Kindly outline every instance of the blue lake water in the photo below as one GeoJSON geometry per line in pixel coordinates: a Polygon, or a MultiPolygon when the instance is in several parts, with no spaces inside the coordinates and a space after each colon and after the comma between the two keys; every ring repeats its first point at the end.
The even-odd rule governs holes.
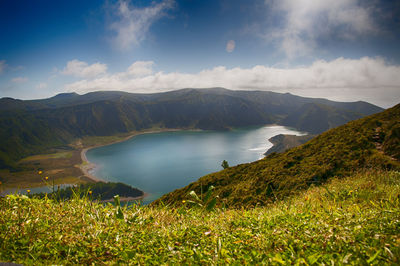
{"type": "Polygon", "coordinates": [[[273,145],[267,139],[279,134],[289,134],[302,135],[302,133],[286,127],[270,126],[236,129],[229,131],[181,131],[145,134],[136,136],[126,141],[92,149],[87,152],[87,159],[98,166],[91,172],[96,176],[106,181],[121,182],[131,185],[150,194],[143,202],[148,203],[158,198],[164,194],[185,186],[203,176],[210,173],[222,170],[221,164],[223,160],[227,160],[230,166],[254,161],[263,158],[263,154],[273,145]]]}

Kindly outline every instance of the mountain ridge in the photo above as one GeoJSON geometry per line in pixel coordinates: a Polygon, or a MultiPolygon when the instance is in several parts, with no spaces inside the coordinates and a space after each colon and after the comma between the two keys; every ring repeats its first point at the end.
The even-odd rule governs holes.
{"type": "MultiPolygon", "coordinates": [[[[315,102],[340,108],[345,109],[350,105],[359,105],[357,112],[364,114],[370,114],[371,110],[366,110],[374,106],[374,112],[384,109],[364,101],[344,102],[338,102],[329,100],[322,98],[313,98],[294,95],[290,93],[279,93],[270,91],[252,90],[231,90],[219,87],[213,88],[204,88],[200,89],[194,88],[186,88],[177,90],[154,93],[133,93],[121,91],[98,91],[90,92],[81,95],[74,92],[68,93],[60,93],[54,96],[45,99],[25,100],[16,99],[9,97],[0,98],[0,111],[12,109],[24,109],[28,108],[29,110],[50,108],[54,106],[54,102],[61,100],[82,98],[76,102],[75,100],[74,105],[90,103],[106,99],[111,100],[121,97],[126,97],[131,100],[133,99],[142,101],[149,98],[154,99],[162,98],[167,95],[175,98],[178,96],[186,95],[191,93],[227,95],[239,97],[248,96],[248,92],[257,95],[251,99],[256,100],[261,100],[265,101],[267,96],[271,100],[276,100],[281,96],[287,97],[291,98],[290,104],[295,100],[301,100],[300,105],[311,102],[315,102]],[[15,107],[11,108],[6,102],[14,102],[15,107]],[[26,105],[25,108],[20,105],[26,105]],[[368,108],[364,107],[368,104],[368,108]]],[[[62,106],[66,103],[62,103],[62,106]]]]}

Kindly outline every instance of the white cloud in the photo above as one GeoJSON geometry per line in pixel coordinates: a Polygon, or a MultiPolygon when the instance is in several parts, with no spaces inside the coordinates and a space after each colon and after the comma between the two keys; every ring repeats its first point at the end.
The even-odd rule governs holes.
{"type": "Polygon", "coordinates": [[[153,73],[152,67],[154,64],[154,62],[152,61],[136,61],[128,68],[126,73],[131,76],[136,77],[140,77],[149,75],[153,73]]]}
{"type": "Polygon", "coordinates": [[[0,74],[3,73],[3,72],[7,66],[6,61],[4,60],[0,60],[0,74]]]}
{"type": "Polygon", "coordinates": [[[16,77],[11,80],[11,81],[15,83],[26,83],[29,79],[25,77],[16,77]]]}
{"type": "Polygon", "coordinates": [[[269,41],[277,42],[281,50],[285,53],[288,58],[292,58],[309,54],[318,46],[318,41],[325,38],[353,39],[377,31],[373,19],[372,9],[360,5],[358,0],[337,0],[333,1],[317,0],[266,0],[265,2],[272,15],[274,14],[283,20],[280,25],[267,32],[264,37],[269,41]]]}
{"type": "Polygon", "coordinates": [[[98,90],[118,90],[134,92],[153,92],[166,91],[175,89],[188,88],[224,87],[229,89],[254,90],[268,90],[278,92],[289,92],[300,95],[314,97],[322,97],[335,100],[348,101],[365,100],[383,106],[389,106],[400,102],[400,65],[388,65],[383,59],[365,57],[360,59],[350,59],[340,58],[330,61],[318,60],[308,66],[293,68],[277,68],[260,65],[249,68],[234,68],[228,69],[222,66],[204,70],[194,74],[174,72],[170,73],[159,72],[155,73],[151,72],[151,66],[154,62],[135,62],[127,71],[114,74],[110,74],[91,80],[83,80],[66,85],[65,90],[83,93],[98,90]],[[142,70],[136,72],[137,68],[142,70]]]}
{"type": "Polygon", "coordinates": [[[236,44],[234,40],[229,40],[226,45],[226,51],[229,53],[233,52],[235,48],[236,44]]]}
{"type": "Polygon", "coordinates": [[[47,83],[43,82],[39,83],[36,87],[38,89],[46,89],[48,87],[47,83]]]}
{"type": "Polygon", "coordinates": [[[88,65],[88,63],[74,59],[74,60],[68,62],[67,65],[61,73],[65,75],[71,75],[76,77],[87,78],[93,78],[102,74],[105,74],[107,71],[107,65],[105,64],[99,63],[95,63],[91,65],[88,65]]]}
{"type": "Polygon", "coordinates": [[[110,29],[116,32],[115,43],[120,50],[127,50],[134,45],[137,45],[145,39],[151,25],[166,14],[166,11],[173,8],[175,4],[173,0],[165,0],[157,4],[152,4],[151,6],[143,8],[137,8],[129,6],[129,1],[120,0],[116,15],[119,19],[110,25],[110,29]]]}

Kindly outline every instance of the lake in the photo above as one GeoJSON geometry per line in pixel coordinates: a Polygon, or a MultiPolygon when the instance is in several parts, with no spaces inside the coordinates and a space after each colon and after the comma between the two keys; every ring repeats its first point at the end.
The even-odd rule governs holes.
{"type": "Polygon", "coordinates": [[[223,160],[227,160],[230,166],[255,161],[264,157],[263,154],[273,145],[267,139],[279,134],[305,135],[302,133],[287,127],[273,125],[261,127],[240,128],[229,131],[182,131],[155,133],[139,135],[123,142],[91,149],[87,153],[87,159],[98,166],[91,173],[105,181],[122,182],[140,189],[150,195],[143,202],[148,203],[160,197],[164,194],[185,186],[203,176],[210,173],[222,170],[221,164],[223,160]]]}

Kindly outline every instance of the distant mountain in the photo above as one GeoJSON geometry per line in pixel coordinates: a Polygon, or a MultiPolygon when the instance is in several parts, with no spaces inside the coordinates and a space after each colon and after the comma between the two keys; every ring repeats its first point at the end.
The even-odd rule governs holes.
{"type": "Polygon", "coordinates": [[[312,103],[308,103],[303,105],[295,111],[289,114],[286,118],[281,121],[281,124],[294,127],[299,130],[308,132],[314,134],[318,134],[328,129],[333,128],[346,123],[346,122],[360,118],[360,113],[354,111],[350,111],[345,109],[339,109],[335,107],[327,105],[321,104],[312,103]]]}
{"type": "Polygon", "coordinates": [[[332,177],[342,177],[350,175],[354,172],[369,168],[389,170],[400,170],[400,104],[383,112],[350,122],[344,125],[321,134],[305,144],[280,154],[274,153],[256,162],[243,164],[204,176],[197,181],[163,196],[156,204],[161,201],[165,204],[181,204],[182,200],[189,199],[188,193],[193,190],[200,195],[201,191],[207,191],[210,186],[215,186],[215,195],[218,195],[220,200],[230,206],[242,207],[248,205],[264,205],[269,202],[289,196],[313,184],[317,185],[323,183],[332,177]]]}
{"type": "Polygon", "coordinates": [[[16,166],[12,163],[27,155],[44,152],[50,148],[66,145],[76,139],[85,136],[104,136],[156,127],[167,128],[187,128],[225,130],[235,127],[278,123],[315,133],[319,133],[353,119],[359,118],[382,110],[381,108],[365,102],[346,103],[335,102],[323,99],[306,98],[293,95],[259,91],[233,91],[220,88],[208,89],[185,89],[163,93],[147,94],[135,94],[124,92],[102,91],[79,95],[75,93],[63,93],[47,99],[22,101],[10,98],[0,98],[0,168],[11,168],[16,166]],[[320,108],[323,112],[313,111],[313,108],[320,108]],[[301,117],[300,123],[295,119],[296,115],[301,117]]]}

